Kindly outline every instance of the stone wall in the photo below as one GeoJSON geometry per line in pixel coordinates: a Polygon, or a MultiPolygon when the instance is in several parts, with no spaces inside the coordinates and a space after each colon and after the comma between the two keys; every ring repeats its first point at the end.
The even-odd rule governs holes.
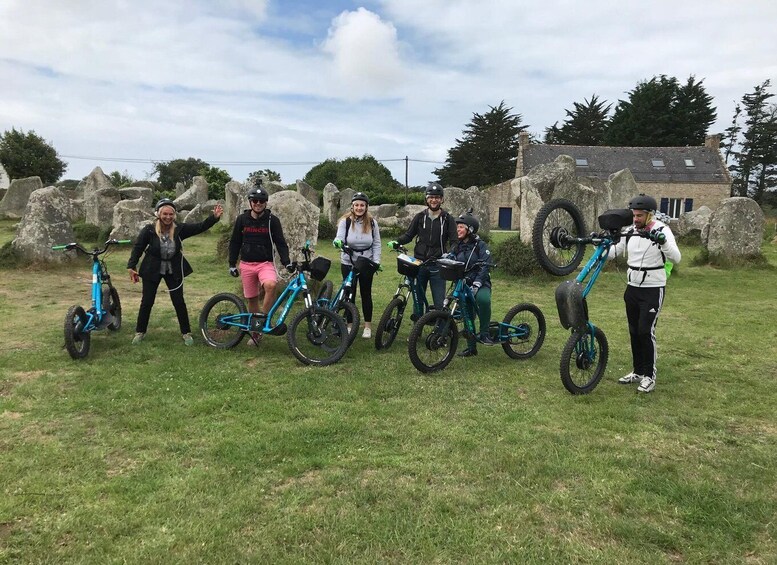
{"type": "Polygon", "coordinates": [[[654,183],[638,182],[637,186],[641,192],[652,196],[660,203],[661,198],[683,199],[682,211],[685,212],[684,203],[686,198],[692,198],[694,211],[704,205],[713,211],[718,208],[723,200],[730,197],[730,183],[713,184],[701,183],[686,184],[674,183],[654,183]]]}
{"type": "Polygon", "coordinates": [[[489,188],[485,191],[489,200],[490,222],[492,229],[499,229],[499,214],[500,208],[511,208],[511,230],[517,230],[520,223],[520,182],[516,179],[512,179],[489,188]]]}

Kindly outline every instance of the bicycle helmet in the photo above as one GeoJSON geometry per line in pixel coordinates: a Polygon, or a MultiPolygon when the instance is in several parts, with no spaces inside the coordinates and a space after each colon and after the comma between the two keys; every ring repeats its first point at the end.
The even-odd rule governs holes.
{"type": "Polygon", "coordinates": [[[479,229],[479,220],[473,215],[471,211],[469,211],[459,216],[456,220],[456,224],[463,224],[467,226],[469,233],[476,234],[479,229]]]}
{"type": "Polygon", "coordinates": [[[443,192],[443,188],[438,182],[434,181],[430,181],[425,191],[425,198],[431,196],[438,196],[443,197],[444,193],[443,192]]]}
{"type": "Polygon", "coordinates": [[[361,201],[365,202],[366,205],[369,205],[369,198],[365,193],[361,192],[357,192],[352,196],[351,200],[351,204],[352,203],[356,201],[361,201]]]}
{"type": "Polygon", "coordinates": [[[264,189],[260,187],[255,187],[250,190],[247,195],[248,200],[251,201],[267,202],[269,198],[268,192],[264,189]]]}
{"type": "Polygon", "coordinates": [[[640,210],[645,211],[652,212],[656,211],[658,207],[656,201],[653,197],[648,196],[644,194],[639,194],[639,195],[631,199],[628,204],[629,209],[634,210],[640,210]]]}
{"type": "Polygon", "coordinates": [[[161,198],[155,206],[155,212],[158,213],[161,208],[165,206],[169,206],[173,208],[177,213],[177,208],[174,202],[169,198],[161,198]]]}

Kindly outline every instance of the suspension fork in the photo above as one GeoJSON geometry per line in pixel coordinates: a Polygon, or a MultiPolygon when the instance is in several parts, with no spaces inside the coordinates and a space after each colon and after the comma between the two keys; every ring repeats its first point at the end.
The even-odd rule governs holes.
{"type": "Polygon", "coordinates": [[[586,322],[586,330],[580,339],[576,342],[575,347],[576,355],[584,354],[586,359],[590,361],[594,361],[596,356],[595,339],[595,326],[589,321],[586,322]]]}

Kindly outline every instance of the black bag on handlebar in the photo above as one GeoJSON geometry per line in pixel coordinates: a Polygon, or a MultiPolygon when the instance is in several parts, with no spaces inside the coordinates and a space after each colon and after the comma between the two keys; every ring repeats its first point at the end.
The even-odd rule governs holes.
{"type": "Polygon", "coordinates": [[[327,274],[329,270],[331,265],[331,261],[324,257],[319,256],[313,259],[310,263],[310,273],[312,278],[319,281],[323,281],[327,274]]]}
{"type": "Polygon", "coordinates": [[[587,302],[583,295],[584,286],[575,280],[569,280],[561,283],[556,289],[555,294],[558,312],[561,324],[566,329],[572,328],[577,329],[582,329],[586,326],[588,319],[588,313],[587,302]]]}
{"type": "Polygon", "coordinates": [[[611,210],[608,210],[598,216],[598,222],[601,229],[612,231],[620,231],[622,228],[627,227],[633,223],[633,215],[631,209],[615,209],[611,210]]]}

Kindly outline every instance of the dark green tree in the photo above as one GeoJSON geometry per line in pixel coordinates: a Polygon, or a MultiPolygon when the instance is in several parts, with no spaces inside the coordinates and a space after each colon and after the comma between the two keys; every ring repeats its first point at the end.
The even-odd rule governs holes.
{"type": "Polygon", "coordinates": [[[550,144],[597,146],[603,145],[609,121],[608,116],[612,105],[599,100],[597,95],[593,94],[590,100],[584,99],[584,103],[573,103],[573,110],[565,110],[567,117],[560,127],[556,124],[545,130],[545,143],[550,144]]]}
{"type": "Polygon", "coordinates": [[[349,188],[366,193],[371,196],[382,193],[399,191],[402,187],[399,182],[394,179],[388,168],[369,155],[361,157],[349,157],[343,160],[329,159],[315,166],[304,176],[303,181],[321,192],[327,183],[332,183],[340,189],[349,188]]]}
{"type": "Polygon", "coordinates": [[[107,175],[111,182],[114,187],[118,188],[130,186],[136,180],[125,170],[123,173],[118,171],[112,171],[107,175]]]}
{"type": "Polygon", "coordinates": [[[19,179],[34,176],[40,177],[44,185],[51,185],[55,183],[61,178],[67,167],[66,163],[61,160],[52,145],[39,136],[32,130],[25,134],[23,130],[12,129],[0,135],[0,161],[11,179],[19,179]]]}
{"type": "Polygon", "coordinates": [[[265,179],[268,181],[281,182],[281,175],[275,171],[268,169],[263,170],[255,171],[249,174],[247,178],[246,183],[250,186],[255,186],[258,179],[265,179]]]}
{"type": "Polygon", "coordinates": [[[694,77],[690,76],[687,82],[681,85],[676,78],[663,75],[642,82],[629,92],[629,100],[620,100],[616,107],[605,137],[606,144],[616,146],[681,146],[702,145],[710,125],[715,121],[717,111],[711,106],[712,98],[706,92],[701,81],[696,82],[694,77]]]}
{"type": "Polygon", "coordinates": [[[158,180],[163,190],[170,191],[175,189],[176,183],[181,182],[188,188],[191,184],[194,177],[202,174],[200,171],[209,169],[210,165],[202,160],[193,158],[186,159],[177,159],[166,162],[160,162],[155,164],[153,173],[158,175],[158,180]]]}
{"type": "Polygon", "coordinates": [[[199,170],[199,176],[203,176],[208,183],[208,198],[215,200],[223,200],[225,197],[225,185],[232,180],[232,178],[227,171],[224,170],[217,167],[206,166],[199,170]]]}
{"type": "Polygon", "coordinates": [[[744,95],[735,112],[734,123],[726,132],[732,131],[738,137],[731,137],[727,142],[732,148],[729,153],[734,161],[729,167],[733,177],[732,196],[751,196],[761,204],[767,191],[777,186],[777,106],[768,102],[775,95],[769,91],[770,79],[754,88],[753,92],[744,95]],[[738,119],[742,112],[744,116],[744,124],[739,128],[738,119]]]}
{"type": "Polygon", "coordinates": [[[518,150],[518,137],[520,132],[529,126],[520,125],[523,117],[519,114],[512,114],[512,108],[507,108],[503,100],[497,107],[492,107],[484,114],[475,113],[465,128],[461,139],[456,139],[456,145],[448,151],[446,162],[442,167],[433,171],[443,185],[466,188],[472,186],[484,187],[496,184],[514,177],[518,150]]]}

